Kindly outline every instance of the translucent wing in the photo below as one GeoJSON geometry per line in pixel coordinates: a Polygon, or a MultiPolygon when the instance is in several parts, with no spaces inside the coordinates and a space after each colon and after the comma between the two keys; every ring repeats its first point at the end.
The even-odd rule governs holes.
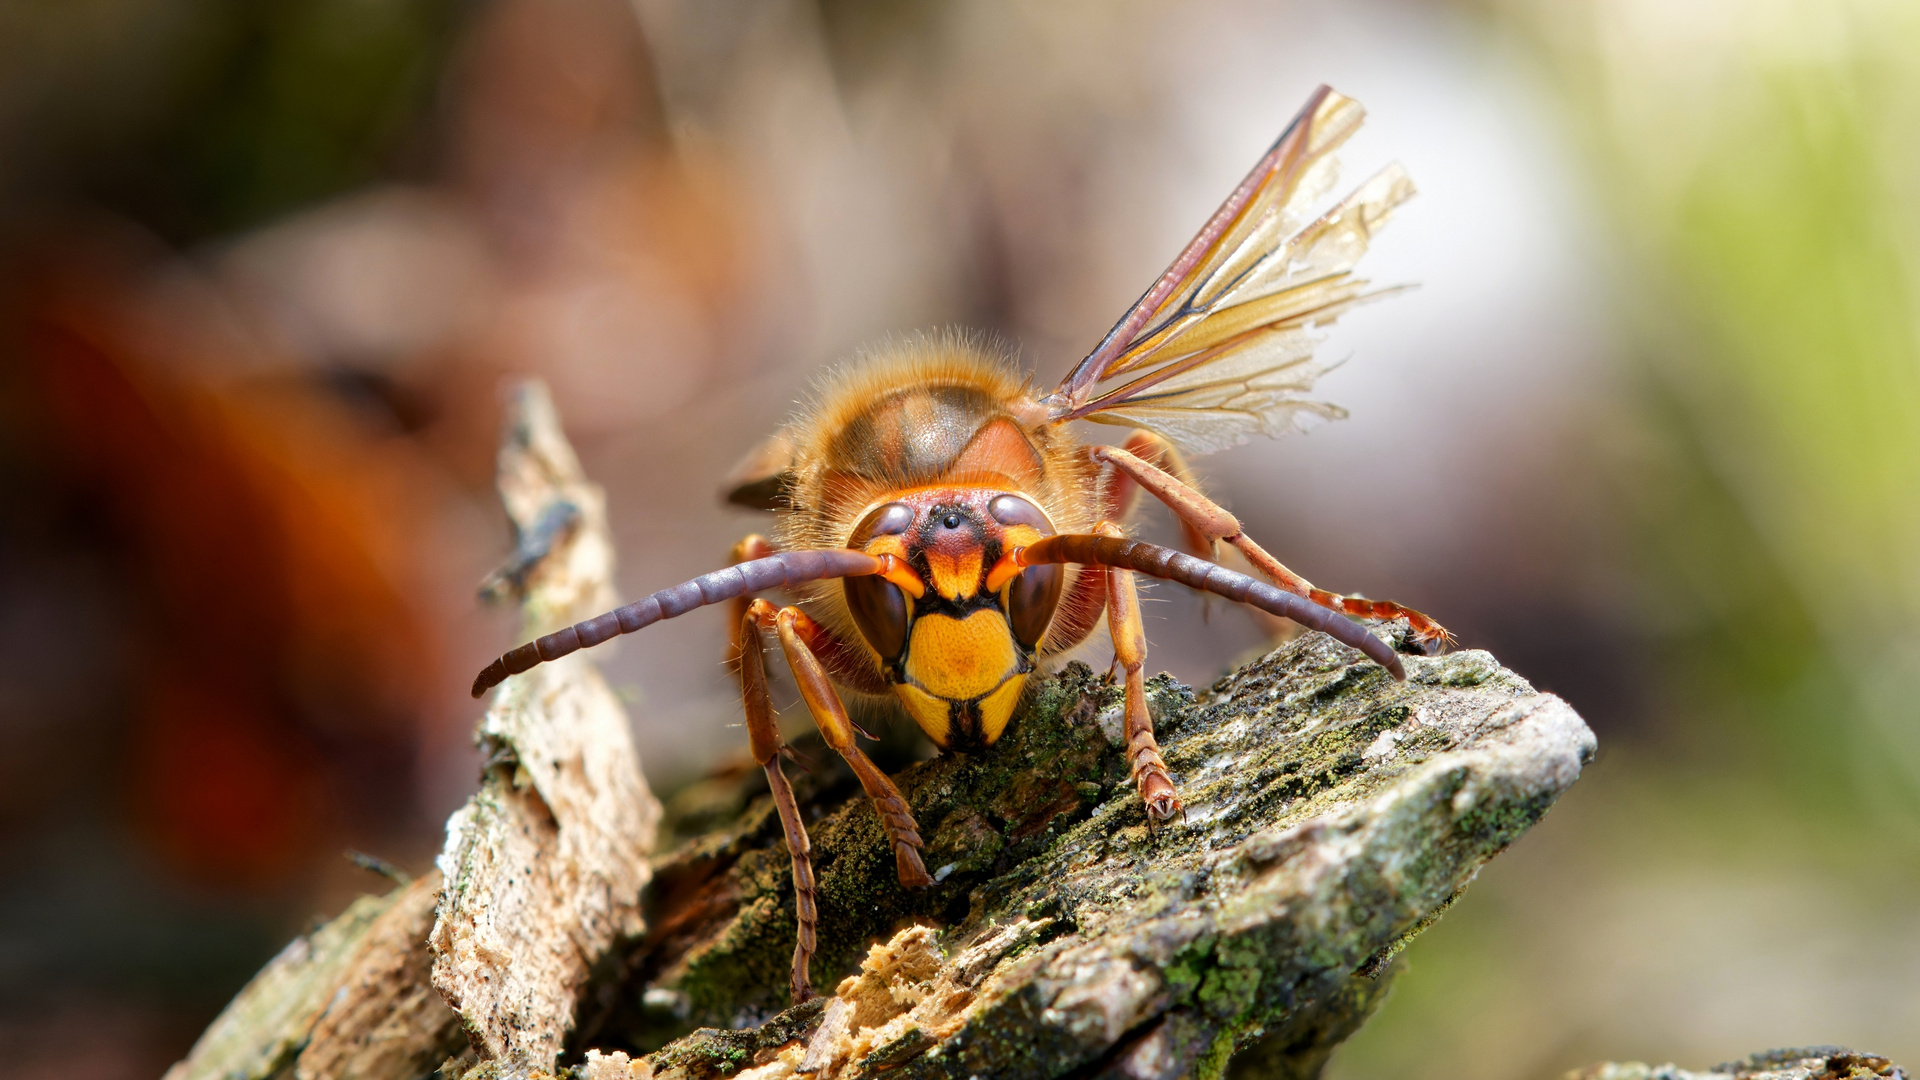
{"type": "Polygon", "coordinates": [[[1349,307],[1374,296],[1352,272],[1374,232],[1415,189],[1402,168],[1392,164],[1324,214],[1314,217],[1310,211],[1332,188],[1338,173],[1333,153],[1358,128],[1365,114],[1358,103],[1322,86],[1257,165],[1156,283],[1045,402],[1056,420],[1082,419],[1154,428],[1190,453],[1207,453],[1244,441],[1254,434],[1276,434],[1309,419],[1342,415],[1335,407],[1304,398],[1325,368],[1312,360],[1313,327],[1330,322],[1349,307]],[[1134,376],[1117,387],[1107,386],[1126,374],[1134,376]]]}

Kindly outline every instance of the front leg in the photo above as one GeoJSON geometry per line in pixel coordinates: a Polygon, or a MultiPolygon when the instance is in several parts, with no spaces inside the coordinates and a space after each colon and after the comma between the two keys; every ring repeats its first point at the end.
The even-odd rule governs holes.
{"type": "Polygon", "coordinates": [[[1110,465],[1172,509],[1183,523],[1211,540],[1222,540],[1236,548],[1267,578],[1281,588],[1321,606],[1352,617],[1387,621],[1405,618],[1416,641],[1422,644],[1449,644],[1453,638],[1441,625],[1422,613],[1389,601],[1378,601],[1340,595],[1316,587],[1284,565],[1244,534],[1236,517],[1181,480],[1123,449],[1098,445],[1090,451],[1095,462],[1110,465]]]}
{"type": "Polygon", "coordinates": [[[742,615],[736,652],[743,702],[752,753],[765,772],[790,854],[795,895],[797,936],[791,971],[791,998],[796,1005],[813,997],[808,965],[816,949],[817,908],[816,885],[810,861],[810,841],[795,797],[779,762],[781,747],[762,654],[761,621],[752,607],[763,605],[771,612],[771,605],[759,600],[742,615]]]}
{"type": "Polygon", "coordinates": [[[854,729],[843,703],[826,670],[807,642],[817,628],[811,619],[794,606],[775,611],[771,604],[758,600],[752,613],[764,622],[771,618],[790,668],[812,716],[826,743],[848,762],[871,800],[892,841],[899,881],[905,887],[925,887],[933,884],[919,853],[924,844],[905,799],[890,779],[854,743],[854,729]]]}
{"type": "MultiPolygon", "coordinates": [[[[1131,773],[1152,822],[1165,822],[1183,809],[1159,749],[1145,699],[1143,675],[1146,643],[1132,571],[1110,568],[1106,571],[1108,620],[1115,656],[1125,673],[1124,734],[1131,773]]],[[[1095,526],[1096,535],[1123,539],[1125,533],[1108,521],[1095,526]]]]}
{"type": "MultiPolygon", "coordinates": [[[[883,670],[864,651],[808,619],[802,628],[809,647],[839,683],[864,693],[884,694],[888,689],[883,670]]],[[[728,665],[738,665],[744,641],[754,635],[747,628],[750,622],[746,617],[756,598],[750,594],[742,594],[732,600],[731,634],[726,655],[728,665]]],[[[776,549],[762,536],[752,533],[736,543],[730,552],[727,565],[734,566],[776,554],[776,549]]]]}

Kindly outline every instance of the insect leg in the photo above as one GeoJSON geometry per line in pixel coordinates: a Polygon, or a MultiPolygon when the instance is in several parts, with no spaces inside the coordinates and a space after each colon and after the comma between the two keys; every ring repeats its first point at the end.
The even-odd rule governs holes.
{"type": "MultiPolygon", "coordinates": [[[[1171,442],[1156,433],[1143,429],[1135,429],[1123,443],[1125,451],[1166,473],[1191,488],[1193,481],[1183,459],[1171,442]]],[[[1117,522],[1126,520],[1137,501],[1141,485],[1124,470],[1102,460],[1096,453],[1093,460],[1110,466],[1103,471],[1104,512],[1107,520],[1117,522]]],[[[1183,534],[1184,550],[1201,557],[1212,559],[1216,557],[1216,540],[1185,518],[1177,516],[1183,534]]]]}
{"type": "Polygon", "coordinates": [[[854,729],[844,705],[821,662],[806,641],[813,621],[795,607],[780,608],[774,622],[784,653],[810,711],[826,742],[849,763],[872,802],[892,841],[899,880],[907,888],[932,885],[918,851],[925,845],[905,800],[893,782],[858,748],[853,739],[854,729]]]}
{"type": "MultiPolygon", "coordinates": [[[[1132,572],[1122,569],[1107,570],[1108,620],[1115,655],[1125,671],[1124,732],[1132,775],[1152,821],[1163,823],[1183,808],[1158,747],[1144,693],[1143,677],[1146,643],[1132,572]]],[[[1118,527],[1104,521],[1096,526],[1096,533],[1103,537],[1124,538],[1118,527]]]]}
{"type": "Polygon", "coordinates": [[[1389,601],[1377,601],[1339,595],[1316,587],[1286,567],[1243,533],[1238,519],[1185,482],[1124,449],[1100,446],[1090,451],[1095,461],[1113,466],[1174,511],[1184,523],[1210,539],[1223,540],[1241,552],[1266,577],[1281,588],[1321,606],[1357,618],[1384,620],[1407,619],[1415,640],[1423,644],[1452,642],[1451,635],[1439,624],[1422,613],[1389,601]]]}
{"type": "MultiPolygon", "coordinates": [[[[882,694],[888,691],[884,673],[866,651],[851,644],[826,628],[810,621],[801,628],[809,647],[827,668],[835,681],[865,693],[882,694]]],[[[728,664],[738,664],[744,635],[744,618],[756,597],[748,592],[733,599],[727,657],[728,664]]],[[[727,565],[733,566],[774,556],[777,550],[763,536],[752,534],[734,544],[727,565]]]]}
{"type": "Polygon", "coordinates": [[[809,971],[810,960],[816,948],[817,907],[815,882],[810,859],[810,843],[795,797],[779,762],[781,747],[762,652],[761,624],[773,622],[775,608],[765,600],[750,601],[738,627],[738,671],[752,755],[765,772],[790,854],[796,906],[797,939],[792,961],[791,992],[796,1005],[813,997],[809,971]]]}

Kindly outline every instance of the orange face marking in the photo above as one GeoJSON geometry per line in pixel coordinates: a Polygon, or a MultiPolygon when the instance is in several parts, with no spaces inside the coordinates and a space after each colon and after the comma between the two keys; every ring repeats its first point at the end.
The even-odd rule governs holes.
{"type": "Polygon", "coordinates": [[[925,589],[917,574],[902,559],[892,556],[883,556],[882,560],[884,568],[879,576],[893,584],[907,595],[917,599],[924,596],[925,589]]]}
{"type": "Polygon", "coordinates": [[[1005,585],[1025,569],[1026,564],[1020,560],[1019,555],[1028,547],[1044,538],[1038,529],[1025,525],[1016,525],[1005,528],[1003,542],[1007,551],[988,573],[984,586],[987,593],[999,593],[1005,585]]]}
{"type": "Polygon", "coordinates": [[[931,549],[925,550],[925,556],[932,574],[934,587],[939,594],[951,600],[963,600],[973,595],[980,588],[983,554],[979,547],[970,547],[966,550],[951,554],[931,549]]]}

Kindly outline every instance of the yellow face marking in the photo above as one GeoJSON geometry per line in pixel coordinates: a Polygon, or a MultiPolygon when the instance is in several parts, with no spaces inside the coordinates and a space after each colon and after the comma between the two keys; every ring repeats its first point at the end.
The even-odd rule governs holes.
{"type": "Polygon", "coordinates": [[[947,700],[934,697],[913,686],[902,683],[894,686],[895,695],[903,704],[913,719],[936,745],[946,747],[948,739],[950,710],[947,700]]]}
{"type": "Polygon", "coordinates": [[[985,695],[999,687],[1019,666],[1014,640],[1004,617],[997,611],[982,608],[962,620],[939,614],[925,615],[914,621],[906,668],[907,677],[933,695],[951,701],[964,701],[985,695]]]}
{"type": "Polygon", "coordinates": [[[1009,677],[998,689],[979,702],[983,740],[989,744],[994,743],[1004,731],[1020,698],[1027,676],[1023,674],[1009,677]]]}
{"type": "Polygon", "coordinates": [[[980,549],[972,548],[956,556],[926,549],[925,554],[933,579],[934,588],[944,597],[958,601],[972,596],[979,587],[983,556],[980,549]]]}
{"type": "Polygon", "coordinates": [[[1030,525],[1016,524],[1005,527],[1003,534],[1003,546],[1008,549],[1029,547],[1045,538],[1039,530],[1030,525]]]}

